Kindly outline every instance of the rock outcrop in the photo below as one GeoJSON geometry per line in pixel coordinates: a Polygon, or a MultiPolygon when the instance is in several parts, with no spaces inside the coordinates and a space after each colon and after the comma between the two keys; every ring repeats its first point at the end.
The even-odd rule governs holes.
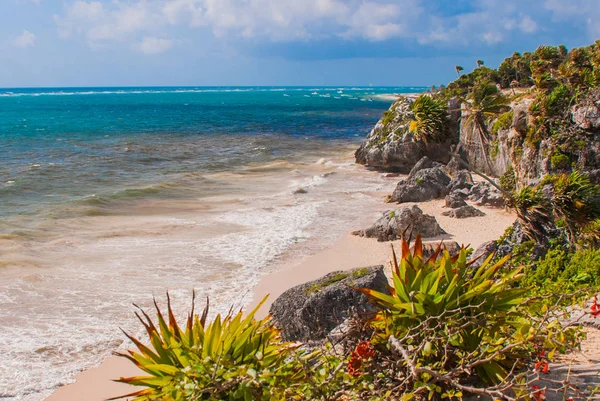
{"type": "Polygon", "coordinates": [[[345,271],[333,272],[319,279],[292,288],[284,292],[271,306],[270,313],[273,317],[275,324],[281,331],[281,335],[285,341],[300,341],[321,340],[327,337],[328,333],[347,319],[357,313],[362,314],[376,311],[375,307],[369,302],[366,296],[356,290],[356,288],[368,288],[388,294],[388,281],[384,273],[383,266],[368,267],[345,271]]]}
{"type": "Polygon", "coordinates": [[[485,216],[485,213],[474,207],[470,205],[465,205],[442,213],[442,215],[454,218],[460,219],[472,217],[478,217],[485,216]]]}
{"type": "Polygon", "coordinates": [[[411,101],[403,98],[392,105],[368,136],[356,153],[356,162],[381,169],[406,173],[424,156],[435,162],[450,163],[447,173],[453,177],[458,167],[450,161],[452,145],[459,144],[461,157],[473,167],[492,177],[501,177],[511,165],[514,169],[516,182],[520,185],[530,185],[538,182],[540,178],[550,173],[569,171],[573,166],[584,171],[600,170],[600,88],[590,91],[568,110],[566,119],[571,122],[562,134],[537,134],[536,118],[532,111],[536,103],[535,94],[520,97],[509,105],[510,109],[502,118],[502,123],[498,124],[499,118],[493,118],[487,121],[485,127],[486,134],[483,138],[467,117],[469,110],[456,99],[449,101],[448,135],[445,143],[424,143],[415,139],[409,131],[410,122],[414,117],[410,108],[411,101]]]}
{"type": "Polygon", "coordinates": [[[420,202],[443,197],[449,193],[448,186],[451,181],[450,177],[446,174],[441,166],[436,166],[429,168],[424,168],[411,173],[407,179],[400,181],[395,190],[391,196],[390,201],[399,203],[410,202],[420,202]]]}
{"type": "Polygon", "coordinates": [[[371,238],[376,238],[380,241],[388,241],[400,238],[405,231],[408,236],[411,233],[415,235],[420,233],[423,238],[432,238],[446,233],[439,225],[435,217],[425,214],[418,206],[414,205],[409,207],[405,207],[392,211],[385,212],[379,220],[377,220],[373,226],[365,230],[355,231],[353,234],[371,238]]]}
{"type": "MultiPolygon", "coordinates": [[[[409,124],[413,117],[411,106],[412,101],[403,97],[394,103],[368,135],[365,141],[355,153],[356,162],[362,164],[385,170],[407,174],[424,155],[437,162],[447,163],[450,159],[449,148],[451,144],[458,141],[458,135],[449,135],[447,143],[426,143],[414,138],[413,134],[409,132],[409,124]]],[[[451,114],[449,121],[454,120],[451,114]]]]}

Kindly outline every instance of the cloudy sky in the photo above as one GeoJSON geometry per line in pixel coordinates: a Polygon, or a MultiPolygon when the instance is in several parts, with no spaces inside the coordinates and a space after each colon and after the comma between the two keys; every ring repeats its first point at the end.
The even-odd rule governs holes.
{"type": "Polygon", "coordinates": [[[564,44],[570,47],[588,44],[600,37],[600,0],[185,0],[0,0],[0,87],[43,86],[208,85],[424,85],[446,83],[454,77],[454,65],[461,64],[468,70],[481,58],[492,67],[514,52],[532,50],[540,44],[564,44]]]}

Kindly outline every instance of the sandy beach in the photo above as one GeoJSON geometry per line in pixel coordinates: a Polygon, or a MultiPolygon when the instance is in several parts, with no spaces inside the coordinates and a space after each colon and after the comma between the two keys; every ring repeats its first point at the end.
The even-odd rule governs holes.
{"type": "MultiPolygon", "coordinates": [[[[264,276],[253,290],[253,298],[250,307],[269,293],[269,300],[258,313],[262,316],[267,314],[270,303],[287,289],[304,282],[316,279],[332,271],[382,264],[388,266],[391,252],[390,242],[378,242],[374,239],[361,238],[346,232],[333,245],[301,260],[292,257],[283,259],[273,269],[273,273],[264,276]]],[[[60,388],[46,400],[51,401],[98,401],[133,392],[135,388],[111,381],[122,376],[131,376],[140,373],[130,362],[122,358],[111,357],[98,366],[83,372],[75,377],[76,382],[60,388]]],[[[449,234],[427,241],[453,240],[465,245],[469,244],[475,248],[486,241],[497,239],[514,220],[514,215],[502,209],[481,207],[487,216],[464,219],[454,219],[440,215],[445,210],[443,199],[418,204],[424,212],[435,216],[441,226],[449,234]]],[[[364,228],[374,221],[380,212],[397,206],[383,203],[383,194],[373,194],[373,209],[356,219],[356,229],[364,228]]]]}

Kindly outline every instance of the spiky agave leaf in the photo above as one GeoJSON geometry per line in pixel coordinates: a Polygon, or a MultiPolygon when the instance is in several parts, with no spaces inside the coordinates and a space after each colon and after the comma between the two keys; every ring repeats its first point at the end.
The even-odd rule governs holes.
{"type": "MultiPolygon", "coordinates": [[[[167,307],[168,325],[155,299],[154,301],[157,321],[156,325],[143,309],[137,316],[146,329],[150,346],[144,345],[141,341],[126,333],[127,337],[135,344],[139,352],[131,351],[127,354],[118,354],[129,360],[149,375],[121,378],[116,381],[148,388],[116,399],[132,396],[138,401],[162,399],[180,399],[185,392],[181,383],[191,380],[202,391],[226,391],[220,389],[232,387],[229,391],[234,391],[239,382],[229,382],[229,386],[214,386],[215,374],[228,375],[227,370],[243,366],[253,367],[257,372],[265,369],[275,375],[282,366],[286,358],[296,345],[282,342],[279,331],[274,328],[268,316],[260,320],[255,320],[255,314],[268,298],[266,296],[245,318],[240,310],[236,315],[231,311],[224,317],[217,315],[211,323],[207,324],[208,300],[201,317],[190,313],[187,318],[187,322],[184,333],[178,324],[172,309],[169,295],[167,295],[167,307]]],[[[227,397],[225,393],[215,397],[227,397]]],[[[289,374],[299,374],[295,371],[289,374]]]]}

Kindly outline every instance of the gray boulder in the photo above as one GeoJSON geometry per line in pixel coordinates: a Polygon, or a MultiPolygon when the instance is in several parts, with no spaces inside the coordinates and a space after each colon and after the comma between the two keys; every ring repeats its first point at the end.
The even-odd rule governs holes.
{"type": "Polygon", "coordinates": [[[450,182],[447,189],[451,192],[462,189],[469,189],[473,187],[474,183],[470,172],[466,170],[459,170],[450,182]]]}
{"type": "Polygon", "coordinates": [[[488,241],[479,246],[474,252],[469,260],[475,261],[471,266],[474,268],[479,268],[491,254],[495,253],[498,249],[497,241],[488,241]]]}
{"type": "Polygon", "coordinates": [[[409,178],[400,182],[391,196],[390,201],[401,203],[408,202],[421,202],[444,197],[448,192],[448,186],[451,180],[449,176],[445,173],[441,167],[435,166],[436,167],[422,169],[416,172],[409,178]]]}
{"type": "Polygon", "coordinates": [[[300,341],[321,340],[327,337],[328,333],[347,319],[356,314],[362,314],[376,311],[375,307],[369,303],[368,298],[355,288],[367,288],[388,294],[388,281],[384,273],[383,265],[344,271],[333,272],[319,279],[292,288],[286,291],[271,305],[270,312],[276,325],[281,331],[281,335],[285,341],[300,341]]]}
{"type": "Polygon", "coordinates": [[[485,216],[485,213],[474,207],[470,205],[465,205],[467,206],[462,206],[458,208],[447,211],[442,213],[442,215],[454,218],[460,219],[464,218],[477,217],[485,216]]]}
{"type": "Polygon", "coordinates": [[[469,199],[475,202],[479,206],[486,206],[501,207],[505,206],[505,200],[501,192],[497,189],[493,187],[487,182],[479,182],[474,184],[470,191],[469,199]]]}
{"type": "Polygon", "coordinates": [[[405,230],[408,236],[411,232],[414,235],[420,234],[424,238],[435,237],[446,233],[439,225],[435,217],[425,214],[418,206],[414,205],[409,207],[403,207],[397,210],[384,212],[381,218],[375,222],[373,226],[365,230],[361,230],[353,232],[354,235],[358,235],[370,238],[377,238],[380,242],[400,239],[405,230]]]}
{"type": "Polygon", "coordinates": [[[427,169],[435,167],[443,167],[443,165],[439,163],[435,162],[433,162],[429,157],[425,156],[419,160],[413,167],[409,173],[408,177],[408,181],[414,178],[417,173],[418,172],[424,169],[427,169]]]}
{"type": "Polygon", "coordinates": [[[465,206],[467,206],[464,195],[462,193],[458,192],[453,192],[449,194],[448,194],[445,199],[445,207],[451,208],[453,209],[465,206]]]}

